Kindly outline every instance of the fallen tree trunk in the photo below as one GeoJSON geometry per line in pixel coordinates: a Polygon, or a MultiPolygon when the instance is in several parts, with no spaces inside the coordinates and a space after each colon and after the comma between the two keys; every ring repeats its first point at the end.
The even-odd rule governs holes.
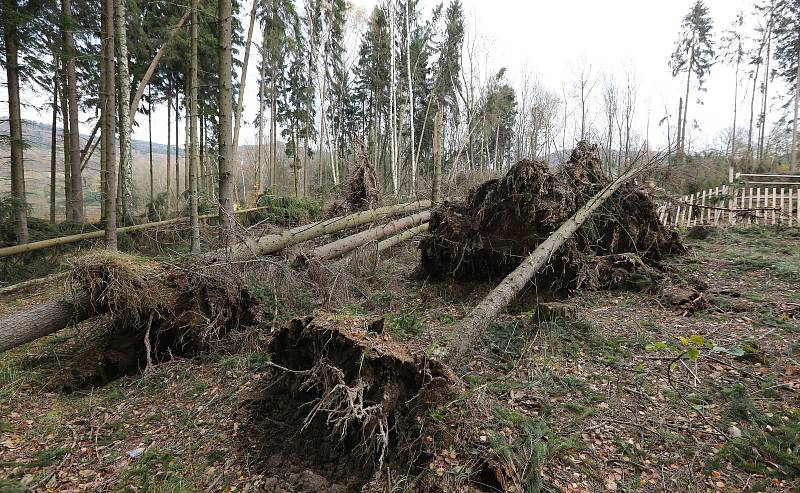
{"type": "Polygon", "coordinates": [[[60,330],[72,323],[81,321],[90,317],[92,312],[89,297],[84,293],[79,293],[71,300],[62,299],[53,301],[24,310],[4,319],[0,320],[0,353],[60,330]]]}
{"type": "Polygon", "coordinates": [[[533,278],[540,269],[549,261],[551,257],[581,226],[613,193],[629,180],[643,171],[644,167],[636,167],[621,175],[597,193],[571,217],[567,220],[543,242],[472,310],[454,331],[455,338],[446,358],[447,363],[452,367],[459,367],[484,330],[533,278]]]}
{"type": "Polygon", "coordinates": [[[391,248],[422,233],[428,231],[429,223],[425,223],[379,242],[377,248],[378,252],[382,252],[391,248]]]}
{"type": "MultiPolygon", "coordinates": [[[[107,311],[107,306],[92,304],[89,297],[83,293],[15,313],[0,321],[0,353],[67,327],[71,323],[78,323],[107,311]],[[40,320],[40,323],[32,324],[31,320],[40,320]]],[[[362,212],[291,229],[281,234],[267,235],[259,239],[248,241],[228,249],[217,250],[206,254],[205,259],[211,261],[242,258],[251,255],[266,255],[320,236],[360,225],[395,214],[414,211],[430,206],[430,201],[419,201],[362,212]]]]}
{"type": "Polygon", "coordinates": [[[39,278],[33,279],[8,286],[0,288],[0,295],[5,295],[13,293],[17,291],[49,283],[61,279],[66,279],[70,273],[66,271],[39,278]]]}
{"type": "Polygon", "coordinates": [[[415,212],[430,207],[431,203],[426,200],[378,208],[344,216],[337,217],[287,230],[279,234],[266,235],[259,238],[250,238],[227,249],[221,249],[206,253],[203,257],[209,261],[215,261],[236,260],[253,256],[265,255],[277,252],[283,249],[318,237],[359,226],[395,215],[415,212]]]}
{"type": "Polygon", "coordinates": [[[428,221],[431,215],[430,211],[423,211],[355,234],[318,247],[307,254],[302,254],[296,259],[295,264],[305,264],[312,260],[329,260],[337,258],[355,249],[372,241],[377,241],[414,226],[428,221]]]}
{"type": "MultiPolygon", "coordinates": [[[[104,238],[105,230],[99,230],[90,232],[48,239],[30,243],[0,248],[0,258],[18,254],[27,253],[47,248],[69,244],[86,240],[104,238]]],[[[159,227],[189,221],[189,217],[181,217],[161,221],[145,223],[141,224],[118,228],[116,233],[127,233],[159,227]]],[[[252,208],[239,210],[235,212],[237,214],[251,212],[263,208],[252,208]]],[[[217,214],[203,215],[198,218],[202,220],[217,217],[217,214]]]]}

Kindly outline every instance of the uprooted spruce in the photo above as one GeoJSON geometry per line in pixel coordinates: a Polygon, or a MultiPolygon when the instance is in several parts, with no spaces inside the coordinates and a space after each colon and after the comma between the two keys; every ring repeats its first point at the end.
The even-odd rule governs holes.
{"type": "Polygon", "coordinates": [[[401,485],[414,491],[484,491],[503,491],[506,486],[521,485],[524,481],[515,475],[510,459],[491,449],[480,431],[486,430],[493,405],[483,394],[466,391],[463,382],[445,365],[420,353],[411,353],[382,333],[380,321],[353,319],[344,324],[338,319],[295,319],[274,334],[269,346],[272,361],[245,408],[247,424],[244,429],[246,453],[259,459],[267,491],[290,491],[373,492],[394,491],[401,485]],[[456,459],[460,465],[458,477],[443,478],[436,472],[446,458],[452,464],[456,459]]]}
{"type": "Polygon", "coordinates": [[[331,217],[349,212],[371,209],[381,201],[381,194],[375,170],[370,161],[362,139],[357,136],[355,140],[357,156],[357,162],[350,174],[347,184],[348,188],[346,200],[341,202],[335,202],[326,209],[326,216],[331,217]]]}
{"type": "MultiPolygon", "coordinates": [[[[446,202],[433,211],[428,235],[421,243],[420,273],[434,279],[491,280],[503,278],[518,266],[528,255],[592,196],[611,181],[604,172],[596,146],[581,141],[573,151],[568,162],[553,171],[542,161],[519,161],[501,178],[490,180],[470,191],[465,202],[446,202]]],[[[658,279],[663,256],[684,251],[677,234],[663,226],[658,219],[655,205],[645,193],[633,184],[626,184],[611,196],[577,233],[562,246],[535,278],[536,285],[543,289],[611,288],[650,285],[658,279]]]]}
{"type": "Polygon", "coordinates": [[[179,355],[192,355],[207,349],[224,338],[233,329],[257,324],[262,318],[261,306],[234,275],[223,269],[192,269],[173,266],[167,267],[158,262],[120,253],[98,253],[79,258],[72,264],[71,288],[86,293],[94,313],[108,313],[105,320],[89,326],[89,333],[80,334],[80,343],[67,360],[65,369],[54,384],[67,389],[99,384],[179,355]]]}

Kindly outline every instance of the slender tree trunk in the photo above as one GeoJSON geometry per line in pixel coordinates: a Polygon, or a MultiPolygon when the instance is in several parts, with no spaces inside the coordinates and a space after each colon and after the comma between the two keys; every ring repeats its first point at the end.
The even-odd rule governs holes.
{"type": "Polygon", "coordinates": [[[753,77],[753,81],[750,105],[750,114],[748,136],[748,147],[747,147],[749,171],[753,171],[754,170],[753,139],[754,128],[755,108],[755,101],[758,77],[760,68],[760,63],[758,63],[753,77]]]}
{"type": "Polygon", "coordinates": [[[71,147],[70,143],[71,139],[71,133],[69,125],[69,114],[66,93],[67,84],[66,79],[66,66],[62,63],[62,69],[60,74],[59,97],[62,119],[62,144],[64,156],[64,179],[65,201],[65,219],[68,223],[73,221],[72,212],[70,205],[72,203],[71,170],[71,147]]]}
{"type": "Polygon", "coordinates": [[[798,116],[798,110],[800,103],[800,43],[798,43],[797,52],[798,57],[796,61],[797,67],[795,86],[794,105],[794,116],[792,124],[792,143],[790,165],[790,172],[795,172],[797,169],[797,138],[798,116]]]}
{"type": "Polygon", "coordinates": [[[275,177],[277,165],[276,166],[277,153],[275,148],[276,146],[276,123],[275,119],[276,115],[276,102],[277,94],[275,77],[273,76],[271,83],[270,108],[269,157],[269,163],[268,167],[270,187],[273,189],[273,193],[276,193],[276,177],[275,177]]]}
{"type": "Polygon", "coordinates": [[[729,182],[732,182],[733,174],[733,170],[735,165],[736,153],[736,142],[737,124],[738,102],[738,78],[740,63],[737,57],[735,72],[734,102],[731,144],[731,148],[729,178],[729,182]]]}
{"type": "Polygon", "coordinates": [[[24,146],[22,130],[18,52],[18,35],[16,22],[16,12],[19,8],[16,0],[10,0],[7,6],[11,11],[4,15],[4,36],[8,99],[11,161],[11,188],[12,196],[15,201],[14,206],[15,211],[14,216],[17,244],[24,244],[29,242],[27,223],[27,206],[25,190],[24,161],[23,152],[24,146]]]}
{"type": "Polygon", "coordinates": [[[122,212],[121,217],[124,224],[134,224],[132,198],[133,190],[131,154],[132,154],[131,137],[131,111],[129,107],[130,91],[130,82],[128,66],[127,33],[127,13],[125,0],[115,0],[116,35],[117,61],[118,73],[117,73],[119,96],[119,111],[120,115],[119,128],[120,151],[119,174],[122,212]]]}
{"type": "Polygon", "coordinates": [[[688,112],[690,88],[690,83],[694,60],[694,43],[690,51],[689,62],[687,70],[687,76],[685,97],[680,138],[680,152],[685,156],[686,151],[685,142],[686,130],[688,126],[688,112]]]}
{"type": "Polygon", "coordinates": [[[167,108],[167,115],[168,119],[167,126],[166,164],[166,199],[165,199],[167,211],[168,212],[172,209],[171,180],[172,171],[171,168],[171,151],[172,105],[171,82],[167,88],[166,96],[167,108]]]}
{"type": "Polygon", "coordinates": [[[175,158],[175,198],[176,200],[175,204],[176,210],[180,210],[180,197],[181,193],[180,180],[179,144],[179,123],[180,115],[179,96],[180,90],[176,87],[174,88],[175,96],[175,146],[174,150],[175,158]]]}
{"type": "Polygon", "coordinates": [[[151,209],[155,212],[154,192],[153,163],[152,127],[152,114],[153,108],[152,91],[151,86],[148,90],[148,132],[149,154],[149,201],[151,209]]]}
{"type": "Polygon", "coordinates": [[[53,100],[52,115],[51,138],[51,157],[50,180],[50,202],[49,219],[51,224],[55,224],[56,206],[56,170],[57,148],[57,130],[58,108],[58,61],[54,60],[55,71],[53,79],[53,100]]]}
{"type": "MultiPolygon", "coordinates": [[[[103,0],[102,27],[102,63],[104,67],[103,74],[101,114],[103,125],[101,137],[103,141],[106,166],[105,171],[105,194],[103,198],[105,202],[105,237],[107,248],[111,250],[117,250],[117,216],[116,205],[117,179],[115,129],[115,121],[116,117],[115,104],[114,61],[114,0],[103,0]]],[[[126,104],[123,100],[121,104],[126,104]]]]}
{"type": "MultiPolygon", "coordinates": [[[[190,172],[189,166],[191,157],[190,154],[190,134],[191,112],[191,95],[191,67],[189,73],[185,73],[184,101],[184,112],[185,116],[184,123],[184,191],[188,194],[190,190],[190,182],[189,178],[190,172]]],[[[188,203],[188,196],[187,198],[187,205],[188,203]]]]}
{"type": "Polygon", "coordinates": [[[415,146],[415,133],[414,102],[413,77],[411,67],[411,44],[410,40],[411,36],[410,25],[410,0],[405,2],[406,17],[405,15],[406,39],[406,58],[409,98],[410,132],[411,168],[411,187],[410,192],[413,197],[416,193],[417,161],[415,146]]]}
{"type": "MultiPolygon", "coordinates": [[[[232,153],[231,161],[238,164],[238,146],[242,115],[247,73],[249,65],[249,61],[253,34],[259,0],[253,0],[252,8],[250,13],[248,31],[245,45],[245,49],[236,108],[233,134],[232,153]]],[[[244,200],[247,201],[247,191],[243,189],[244,200]]]]}
{"type": "Polygon", "coordinates": [[[771,34],[772,18],[771,16],[767,33],[767,48],[765,60],[765,65],[761,111],[759,118],[760,124],[758,140],[758,158],[760,162],[766,159],[764,145],[766,131],[766,115],[768,107],[768,94],[770,77],[771,42],[772,38],[771,34]]]}
{"type": "Polygon", "coordinates": [[[254,193],[257,201],[262,189],[262,184],[264,153],[264,98],[266,71],[267,60],[266,59],[266,50],[267,38],[265,29],[262,39],[261,58],[261,65],[259,87],[258,98],[259,102],[258,121],[258,137],[256,163],[254,181],[254,193]]]}
{"type": "Polygon", "coordinates": [[[70,29],[72,21],[72,0],[63,0],[62,7],[62,14],[68,27],[63,33],[66,58],[67,94],[69,110],[69,118],[70,128],[73,134],[70,140],[70,156],[71,202],[69,206],[71,210],[72,220],[78,222],[85,222],[82,184],[82,177],[80,167],[81,156],[80,141],[80,133],[78,119],[78,95],[75,59],[75,50],[72,30],[70,29]]]}
{"type": "Polygon", "coordinates": [[[219,36],[219,112],[220,116],[219,171],[219,209],[220,225],[222,226],[221,237],[226,244],[230,244],[233,240],[233,181],[235,177],[232,160],[232,145],[231,126],[232,110],[231,106],[232,90],[232,58],[231,47],[232,7],[231,0],[218,0],[218,7],[220,31],[219,36]]]}
{"type": "Polygon", "coordinates": [[[192,11],[191,28],[190,98],[188,115],[190,119],[190,143],[191,147],[189,165],[189,199],[190,219],[192,232],[191,243],[191,252],[198,255],[200,251],[200,240],[198,210],[197,184],[198,156],[198,130],[197,126],[198,86],[198,16],[197,12],[198,6],[198,0],[192,0],[191,7],[192,11]]]}
{"type": "Polygon", "coordinates": [[[434,205],[439,203],[441,196],[442,168],[441,157],[441,139],[443,112],[442,105],[439,104],[434,118],[433,139],[433,175],[431,201],[434,205]]]}

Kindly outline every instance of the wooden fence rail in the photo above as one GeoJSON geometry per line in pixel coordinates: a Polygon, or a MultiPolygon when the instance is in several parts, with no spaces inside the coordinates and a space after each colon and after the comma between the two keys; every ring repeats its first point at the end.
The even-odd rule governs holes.
{"type": "Polygon", "coordinates": [[[688,227],[698,225],[726,225],[747,224],[800,226],[800,187],[781,187],[773,186],[756,187],[744,185],[723,185],[700,192],[669,200],[658,207],[659,217],[663,224],[674,227],[683,226],[688,227]]]}

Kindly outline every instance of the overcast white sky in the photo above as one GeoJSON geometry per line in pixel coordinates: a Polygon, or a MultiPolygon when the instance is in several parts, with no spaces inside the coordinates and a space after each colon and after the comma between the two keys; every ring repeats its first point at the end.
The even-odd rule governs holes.
{"type": "MultiPolygon", "coordinates": [[[[463,0],[469,30],[476,32],[490,54],[488,62],[492,70],[505,66],[511,83],[517,84],[525,71],[537,77],[554,92],[561,93],[564,84],[569,88],[581,60],[590,63],[598,79],[605,73],[611,73],[621,80],[628,71],[633,71],[639,83],[638,122],[641,134],[645,133],[648,115],[650,119],[650,137],[654,146],[664,145],[664,132],[656,123],[667,113],[676,114],[678,97],[683,94],[685,78],[673,79],[668,64],[683,17],[695,0],[463,0]]],[[[693,99],[689,111],[690,120],[697,119],[702,131],[694,134],[698,146],[716,143],[722,129],[731,126],[734,77],[732,68],[719,65],[714,67],[703,94],[704,106],[698,108],[693,99]]],[[[752,9],[750,0],[705,0],[715,21],[715,36],[719,43],[720,33],[729,26],[740,9],[748,16],[752,9]]],[[[256,107],[256,74],[251,66],[246,89],[244,122],[252,122],[256,107]]],[[[166,109],[161,107],[154,116],[153,141],[164,143],[166,139],[166,109]]],[[[242,128],[241,143],[254,143],[256,130],[250,125],[242,128]]],[[[135,131],[135,138],[146,140],[147,136],[146,118],[139,114],[140,127],[135,131]]],[[[352,0],[355,6],[367,12],[375,5],[375,0],[352,0]]],[[[48,114],[25,110],[25,118],[49,121],[48,114]]],[[[740,100],[745,101],[748,86],[742,81],[739,92],[740,100]]],[[[38,96],[27,91],[24,97],[31,102],[37,102],[38,96]]],[[[422,0],[423,8],[431,8],[437,1],[422,0]]],[[[601,107],[592,109],[599,122],[601,107]]],[[[740,125],[746,124],[748,114],[740,118],[740,125]]],[[[8,114],[5,105],[0,114],[8,114]]],[[[247,4],[242,12],[249,12],[247,4]]],[[[595,90],[599,96],[599,82],[595,90]]]]}

